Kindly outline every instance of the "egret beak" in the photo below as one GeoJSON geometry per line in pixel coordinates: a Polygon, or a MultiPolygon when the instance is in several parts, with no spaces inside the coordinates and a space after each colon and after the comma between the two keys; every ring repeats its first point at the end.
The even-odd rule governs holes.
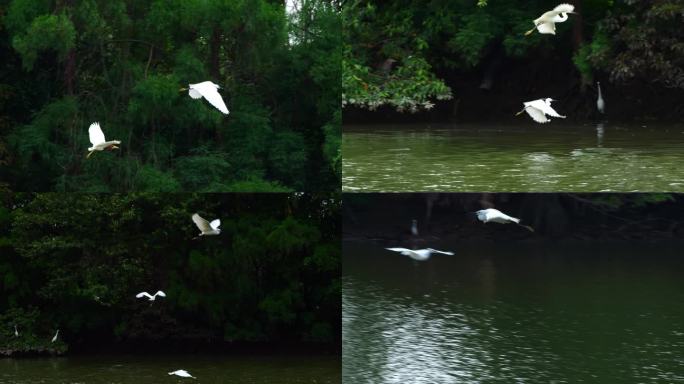
{"type": "Polygon", "coordinates": [[[178,90],[180,91],[178,92],[183,92],[188,90],[188,88],[182,88],[178,90]]]}

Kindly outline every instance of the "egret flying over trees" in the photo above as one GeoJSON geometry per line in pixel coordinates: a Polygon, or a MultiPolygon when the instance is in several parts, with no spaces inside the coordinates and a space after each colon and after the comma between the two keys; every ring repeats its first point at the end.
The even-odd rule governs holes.
{"type": "Polygon", "coordinates": [[[96,151],[119,149],[118,145],[122,142],[116,140],[110,141],[106,141],[104,134],[98,122],[90,124],[89,131],[89,137],[92,147],[88,148],[89,154],[88,152],[87,159],[96,151]]]}
{"type": "Polygon", "coordinates": [[[597,81],[598,92],[597,103],[597,108],[600,113],[604,114],[605,112],[605,104],[601,91],[600,82],[597,81]]]}
{"type": "MultiPolygon", "coordinates": [[[[203,97],[212,105],[220,111],[225,114],[230,114],[221,96],[218,91],[220,88],[220,86],[210,81],[206,81],[201,83],[193,84],[189,84],[188,92],[191,98],[198,99],[203,97]]],[[[186,88],[183,88],[182,91],[186,90],[186,88]]]]}
{"type": "Polygon", "coordinates": [[[551,120],[545,115],[561,118],[567,118],[559,114],[551,107],[551,102],[556,100],[549,98],[544,98],[527,102],[524,102],[524,108],[515,115],[517,116],[526,111],[530,117],[535,121],[539,123],[546,123],[551,120]]]}
{"type": "Polygon", "coordinates": [[[165,297],[166,297],[166,295],[163,291],[159,290],[153,295],[151,295],[147,292],[141,292],[136,295],[136,298],[141,298],[146,297],[150,300],[148,301],[155,301],[156,297],[156,296],[165,297]]]}
{"type": "Polygon", "coordinates": [[[175,371],[167,373],[170,375],[175,375],[180,377],[189,378],[197,379],[191,375],[185,370],[177,370],[175,371]]]}
{"type": "Polygon", "coordinates": [[[57,329],[57,330],[51,341],[53,343],[57,341],[59,332],[59,329],[57,329]]]}
{"type": "Polygon", "coordinates": [[[475,212],[477,216],[478,220],[482,221],[483,223],[492,222],[504,224],[513,223],[523,227],[533,232],[535,230],[531,227],[526,225],[520,224],[520,219],[513,217],[507,215],[496,209],[490,208],[481,210],[475,212]]]}
{"type": "Polygon", "coordinates": [[[449,255],[454,255],[454,252],[441,251],[430,248],[415,250],[404,248],[384,248],[391,251],[398,252],[403,255],[409,256],[411,258],[415,260],[422,261],[428,260],[433,253],[439,253],[449,255]]]}
{"type": "Polygon", "coordinates": [[[197,226],[201,232],[198,236],[193,239],[196,239],[201,236],[219,235],[221,231],[219,228],[221,224],[220,219],[216,219],[210,222],[200,216],[196,213],[192,215],[192,219],[197,226]]]}
{"type": "Polygon", "coordinates": [[[538,18],[533,21],[535,27],[525,33],[525,36],[530,35],[536,28],[540,34],[555,34],[555,23],[565,22],[568,18],[568,13],[575,14],[573,5],[564,3],[557,6],[552,10],[544,13],[538,18]]]}

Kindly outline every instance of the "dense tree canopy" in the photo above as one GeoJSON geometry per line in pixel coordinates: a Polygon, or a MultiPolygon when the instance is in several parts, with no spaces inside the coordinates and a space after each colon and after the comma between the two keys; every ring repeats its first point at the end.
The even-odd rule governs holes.
{"type": "Polygon", "coordinates": [[[414,112],[432,108],[437,101],[451,99],[471,92],[468,87],[487,91],[496,88],[496,78],[507,72],[511,74],[505,83],[509,89],[524,90],[532,87],[550,89],[550,83],[559,83],[557,92],[581,94],[598,78],[617,86],[642,86],[648,89],[673,90],[681,97],[684,93],[684,31],[681,27],[684,17],[684,0],[571,0],[580,15],[572,15],[568,22],[557,24],[556,36],[535,33],[526,38],[523,33],[531,28],[534,19],[557,4],[536,0],[475,1],[471,0],[399,0],[393,1],[349,0],[344,2],[342,11],[344,28],[343,89],[343,105],[372,110],[384,105],[396,110],[414,112]]]}
{"type": "Polygon", "coordinates": [[[229,343],[338,343],[340,332],[339,197],[302,194],[45,194],[5,194],[0,207],[0,353],[52,351],[64,352],[69,345],[92,345],[96,343],[184,343],[222,345],[229,343]],[[199,232],[189,217],[195,211],[208,219],[221,218],[221,235],[191,240],[199,232]],[[155,292],[163,289],[168,296],[153,303],[134,298],[139,291],[155,292]],[[57,344],[49,343],[57,327],[63,336],[57,344]],[[14,337],[14,324],[19,329],[20,337],[14,337]]]}
{"type": "Polygon", "coordinates": [[[0,175],[5,187],[25,191],[83,191],[100,192],[143,191],[244,191],[331,190],[339,186],[340,160],[340,77],[341,45],[339,11],[326,0],[297,0],[293,12],[287,13],[283,1],[265,0],[0,0],[0,175]],[[204,101],[193,100],[180,88],[209,79],[222,86],[221,92],[231,113],[226,117],[204,101]],[[97,153],[86,161],[89,124],[99,120],[107,137],[122,140],[121,152],[97,153]]]}

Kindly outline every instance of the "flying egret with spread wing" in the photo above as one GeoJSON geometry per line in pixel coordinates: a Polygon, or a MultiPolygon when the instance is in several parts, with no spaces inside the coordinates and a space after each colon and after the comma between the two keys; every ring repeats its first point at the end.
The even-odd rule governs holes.
{"type": "Polygon", "coordinates": [[[156,297],[156,296],[165,297],[166,297],[166,295],[163,291],[159,290],[153,295],[151,295],[147,292],[141,292],[136,295],[136,298],[141,298],[146,297],[150,300],[148,301],[155,301],[156,297]]]}
{"type": "Polygon", "coordinates": [[[118,145],[122,142],[118,141],[120,140],[106,141],[104,134],[98,122],[95,122],[90,125],[89,130],[89,137],[92,147],[88,148],[89,154],[88,152],[87,159],[96,151],[119,149],[118,145]]]}
{"type": "Polygon", "coordinates": [[[181,377],[187,378],[191,378],[195,379],[197,378],[191,375],[185,370],[177,370],[175,371],[167,373],[170,375],[175,375],[181,377]]]}
{"type": "Polygon", "coordinates": [[[546,115],[554,117],[563,118],[567,117],[559,114],[551,107],[551,102],[556,100],[549,98],[544,98],[522,103],[524,104],[524,108],[515,115],[517,116],[526,111],[530,117],[535,121],[539,123],[546,123],[551,121],[546,115]]]}
{"type": "Polygon", "coordinates": [[[520,224],[520,219],[507,215],[496,209],[491,208],[480,210],[475,212],[477,216],[478,220],[482,221],[483,223],[492,222],[504,224],[513,223],[523,227],[533,232],[535,230],[531,227],[526,225],[520,224]]]}
{"type": "Polygon", "coordinates": [[[398,252],[403,255],[409,256],[411,258],[415,260],[422,261],[428,260],[433,253],[439,253],[449,255],[454,255],[454,253],[446,251],[441,251],[430,248],[414,250],[409,249],[405,248],[384,248],[391,251],[398,252]]]}
{"type": "Polygon", "coordinates": [[[555,23],[565,22],[568,18],[568,13],[577,14],[574,11],[574,6],[570,4],[564,3],[557,6],[552,10],[544,13],[538,18],[533,21],[535,27],[525,33],[525,36],[530,35],[536,28],[540,34],[555,34],[555,23]]]}
{"type": "Polygon", "coordinates": [[[203,97],[212,105],[224,114],[229,114],[229,111],[226,106],[222,97],[219,93],[220,86],[210,81],[206,81],[195,84],[189,84],[189,88],[182,88],[181,91],[188,90],[189,96],[194,99],[199,99],[203,97]]]}
{"type": "Polygon", "coordinates": [[[198,236],[193,239],[196,239],[201,236],[219,235],[221,231],[219,227],[220,227],[221,223],[220,219],[216,219],[210,222],[200,216],[196,213],[192,215],[192,219],[197,226],[201,232],[198,236]]]}

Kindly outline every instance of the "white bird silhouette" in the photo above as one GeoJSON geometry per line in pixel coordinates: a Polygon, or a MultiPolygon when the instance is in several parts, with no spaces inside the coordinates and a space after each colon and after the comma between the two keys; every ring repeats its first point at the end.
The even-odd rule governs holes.
{"type": "Polygon", "coordinates": [[[148,301],[155,301],[156,297],[156,296],[165,297],[166,297],[166,295],[163,291],[159,290],[153,295],[151,295],[147,292],[141,292],[136,295],[136,298],[141,298],[146,297],[150,300],[148,301]]]}
{"type": "Polygon", "coordinates": [[[221,230],[219,228],[221,224],[220,219],[214,219],[211,223],[206,220],[200,216],[196,213],[192,215],[192,219],[197,226],[201,232],[198,236],[192,239],[196,239],[201,236],[205,236],[216,235],[220,234],[221,230]]]}
{"type": "Polygon", "coordinates": [[[177,370],[175,371],[167,373],[170,375],[175,375],[180,377],[189,378],[197,379],[191,375],[185,370],[177,370]]]}
{"type": "Polygon", "coordinates": [[[482,221],[483,223],[492,222],[504,224],[513,223],[521,226],[533,232],[535,230],[531,227],[526,225],[520,224],[520,219],[513,217],[507,215],[496,209],[490,208],[481,210],[475,212],[477,216],[478,220],[482,221]]]}
{"type": "Polygon", "coordinates": [[[56,342],[58,337],[59,331],[59,330],[58,328],[54,336],[51,341],[52,343],[56,342]]]}
{"type": "Polygon", "coordinates": [[[414,219],[412,221],[411,230],[411,234],[414,236],[418,236],[419,234],[418,230],[417,221],[418,220],[414,219]]]}
{"type": "Polygon", "coordinates": [[[570,4],[564,3],[557,6],[552,10],[544,13],[538,18],[533,21],[535,27],[525,33],[525,36],[530,35],[536,28],[540,34],[555,34],[555,23],[565,22],[568,18],[568,13],[577,14],[574,11],[574,6],[570,4]]]}
{"type": "Polygon", "coordinates": [[[430,258],[431,254],[435,253],[439,253],[449,255],[454,255],[454,252],[441,251],[430,248],[415,250],[404,248],[384,248],[391,251],[398,252],[403,255],[409,256],[412,259],[420,261],[424,261],[430,258]]]}
{"type": "MultiPolygon", "coordinates": [[[[220,88],[220,86],[210,81],[200,82],[202,83],[193,84],[189,84],[188,92],[191,98],[198,99],[203,97],[212,105],[220,111],[225,114],[229,114],[229,111],[226,106],[221,96],[218,91],[220,88]]],[[[185,88],[181,89],[185,91],[185,88]]]]}
{"type": "Polygon", "coordinates": [[[14,333],[15,337],[19,337],[19,333],[18,332],[17,327],[18,326],[14,325],[14,333]]]}
{"type": "Polygon", "coordinates": [[[120,148],[117,145],[121,143],[120,141],[116,140],[110,141],[106,141],[104,134],[98,122],[90,124],[89,131],[89,139],[92,145],[93,146],[88,148],[89,154],[88,152],[87,159],[96,151],[111,150],[120,148]]]}
{"type": "Polygon", "coordinates": [[[605,112],[605,104],[601,91],[600,82],[597,81],[598,93],[597,104],[597,108],[600,113],[604,114],[605,112]]]}
{"type": "Polygon", "coordinates": [[[556,100],[549,98],[544,98],[522,103],[524,104],[524,108],[515,115],[517,116],[526,111],[530,117],[535,121],[539,123],[546,123],[551,120],[545,115],[562,118],[567,118],[559,114],[551,107],[551,102],[556,100]]]}

